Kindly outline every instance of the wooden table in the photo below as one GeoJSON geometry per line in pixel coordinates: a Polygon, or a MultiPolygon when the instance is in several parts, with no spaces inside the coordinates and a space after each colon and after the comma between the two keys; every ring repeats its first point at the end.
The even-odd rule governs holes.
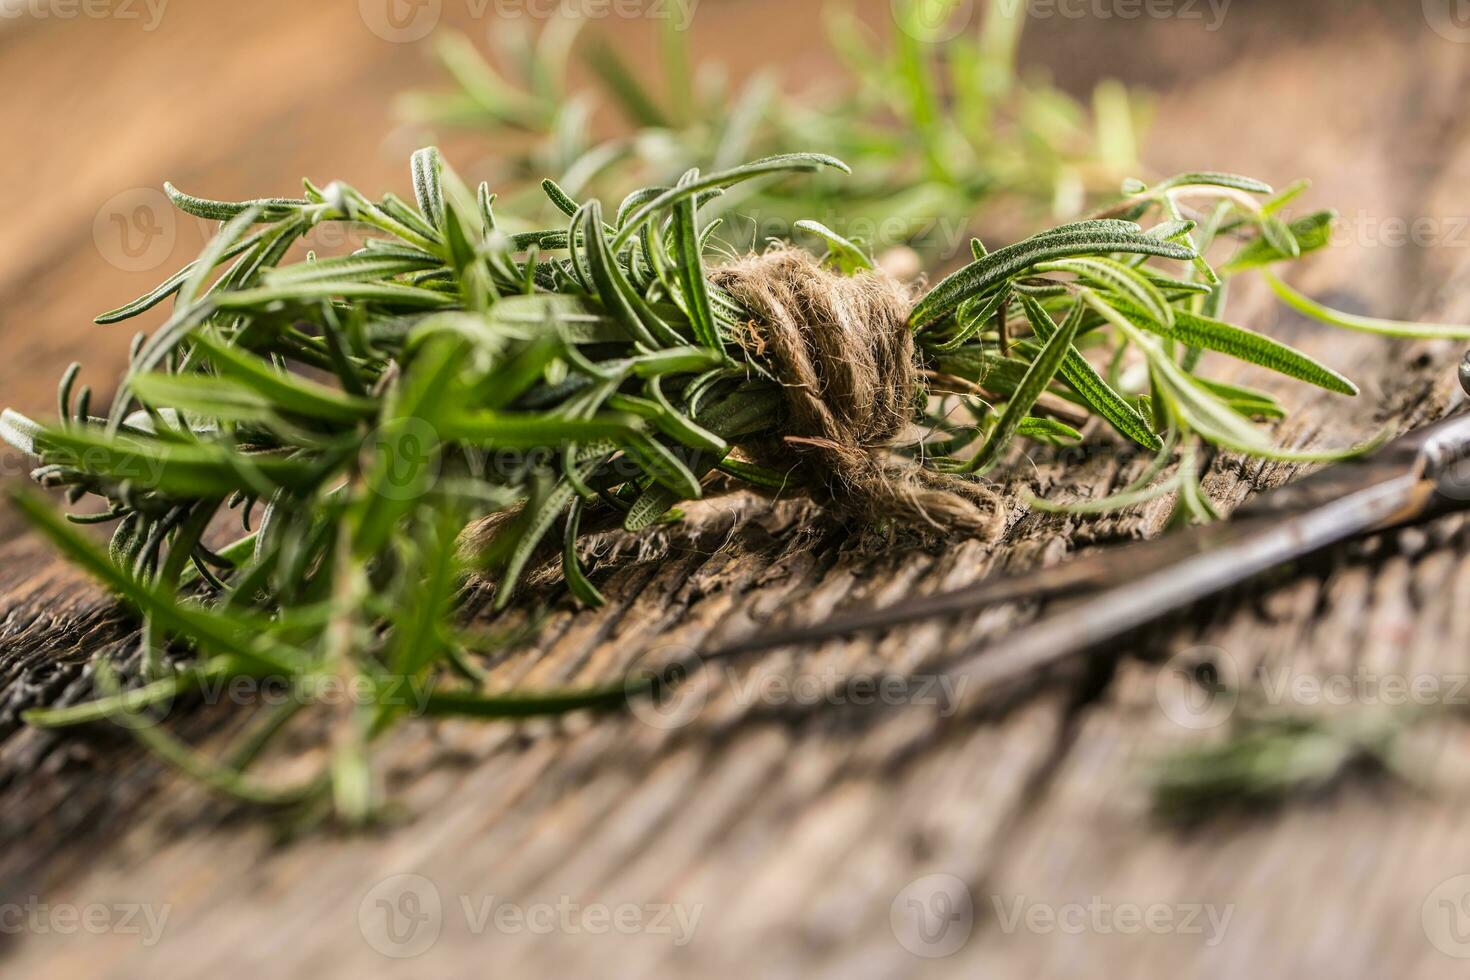
{"type": "MultiPolygon", "coordinates": [[[[923,971],[989,976],[1455,976],[1464,972],[1451,924],[1470,888],[1470,825],[1459,812],[1462,730],[1427,731],[1422,756],[1448,784],[1425,794],[1366,780],[1266,815],[1223,814],[1187,832],[1164,828],[1150,815],[1143,768],[1161,750],[1221,736],[1172,722],[1157,693],[1171,658],[1206,645],[1267,676],[1454,678],[1470,670],[1470,528],[1459,518],[1361,543],[1047,676],[980,717],[949,718],[932,703],[865,707],[806,700],[811,684],[880,669],[922,672],[972,639],[1038,616],[1035,604],[762,658],[701,676],[672,715],[571,719],[562,724],[410,726],[383,747],[403,821],[362,837],[317,832],[283,845],[267,822],[214,800],[113,732],[57,737],[18,725],[20,709],[85,696],[90,656],[126,649],[128,622],[74,572],[56,563],[6,508],[0,519],[0,955],[14,976],[679,975],[906,975],[923,971]],[[929,934],[912,932],[913,899],[936,916],[929,934]]],[[[403,193],[414,135],[392,127],[385,108],[394,92],[434,77],[419,48],[373,35],[352,5],[258,1],[167,6],[161,21],[49,17],[0,27],[6,153],[0,155],[0,385],[6,404],[44,415],[60,368],[77,357],[104,391],[125,356],[130,330],[91,326],[90,316],[144,290],[200,248],[202,228],[151,208],[145,191],[165,180],[221,198],[290,193],[301,174],[403,193]]],[[[1107,69],[1160,90],[1149,160],[1161,172],[1203,167],[1317,182],[1307,203],[1344,209],[1340,240],[1298,275],[1301,286],[1348,310],[1449,321],[1470,319],[1470,127],[1464,109],[1470,49],[1445,20],[1436,33],[1417,5],[1235,2],[1217,32],[1198,20],[1039,19],[1027,52],[1079,87],[1107,69]]],[[[644,542],[615,544],[597,565],[608,608],[578,613],[544,585],[553,612],[522,651],[494,668],[498,684],[605,679],[649,651],[729,637],[768,617],[814,618],[846,603],[886,601],[1060,560],[1076,550],[1159,532],[1166,508],[1086,522],[1014,511],[1005,542],[922,548],[845,531],[805,506],[733,499],[703,505],[689,525],[644,542]]],[[[1453,344],[1401,344],[1309,326],[1248,291],[1236,297],[1235,318],[1293,342],[1363,383],[1355,401],[1283,385],[1295,415],[1279,434],[1290,445],[1335,445],[1438,418],[1455,400],[1453,344]]],[[[702,7],[696,38],[710,52],[762,13],[787,17],[747,58],[809,58],[817,6],[748,1],[702,7]]],[[[1128,480],[1131,465],[1102,455],[1062,478],[1045,464],[1018,473],[1014,487],[1089,497],[1128,480]]],[[[1295,466],[1216,459],[1206,488],[1227,507],[1294,476],[1295,466]]],[[[181,729],[203,740],[238,721],[230,711],[182,712],[181,729]]],[[[463,4],[443,3],[445,16],[482,35],[490,28],[463,4]]],[[[643,24],[608,25],[636,50],[648,50],[643,24]]],[[[453,158],[487,151],[463,138],[446,144],[453,158]]]]}

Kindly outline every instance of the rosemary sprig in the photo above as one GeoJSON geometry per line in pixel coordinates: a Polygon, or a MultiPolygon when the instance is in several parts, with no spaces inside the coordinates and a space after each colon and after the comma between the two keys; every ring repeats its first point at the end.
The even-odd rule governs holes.
{"type": "MultiPolygon", "coordinates": [[[[1398,704],[1358,704],[1339,710],[1292,708],[1247,701],[1224,735],[1154,756],[1145,768],[1156,816],[1171,823],[1194,825],[1227,814],[1264,810],[1326,795],[1357,777],[1380,777],[1410,791],[1432,791],[1437,778],[1424,750],[1437,725],[1464,723],[1465,709],[1453,699],[1438,697],[1398,704]]],[[[1244,691],[1238,696],[1246,698],[1260,692],[1244,691]]]]}
{"type": "Polygon", "coordinates": [[[1404,767],[1396,754],[1399,740],[1419,718],[1406,711],[1378,712],[1358,710],[1341,717],[1306,717],[1278,714],[1249,720],[1223,741],[1181,751],[1156,760],[1151,768],[1151,785],[1156,813],[1165,820],[1186,825],[1201,822],[1228,810],[1278,805],[1291,798],[1325,792],[1358,767],[1402,776],[1404,767]]]}
{"type": "MultiPolygon", "coordinates": [[[[478,641],[458,623],[456,598],[472,572],[491,580],[501,608],[558,531],[568,588],[587,605],[601,601],[577,543],[591,520],[636,531],[671,518],[716,472],[757,485],[795,488],[815,475],[769,471],[748,448],[780,441],[785,421],[782,384],[760,354],[739,343],[756,317],[712,280],[701,204],[747,182],[848,168],[826,154],[788,154],[631,193],[615,211],[546,183],[548,197],[567,217],[560,226],[509,236],[497,227],[488,186],[472,195],[431,147],[413,155],[414,205],[388,195],[374,202],[344,184],[306,185],[303,198],[221,203],[172,192],[181,210],[223,223],[198,260],[142,299],[98,319],[113,323],[175,298],[166,323],[138,343],[107,416],[93,417],[70,369],[61,384],[59,421],[46,427],[6,409],[0,436],[38,459],[37,482],[103,503],[74,521],[117,525],[106,553],[30,495],[18,504],[45,536],[139,611],[143,624],[139,686],[104,690],[93,704],[26,714],[38,726],[134,719],[151,704],[235,678],[274,678],[333,721],[323,773],[287,791],[264,786],[248,771],[291,717],[269,718],[215,761],[142,724],[130,724],[159,754],[218,789],[255,802],[329,802],[345,820],[367,820],[378,806],[369,748],[382,733],[410,715],[514,718],[614,706],[654,684],[554,691],[484,692],[472,658],[478,641]],[[325,222],[356,223],[380,234],[352,256],[285,261],[305,232],[325,222]],[[500,523],[486,547],[465,548],[465,526],[488,514],[500,523]],[[347,712],[315,694],[331,682],[360,694],[347,712]],[[221,517],[235,510],[243,532],[220,545],[221,517]]],[[[1270,189],[1239,177],[1194,175],[1134,193],[1111,217],[1063,225],[992,253],[975,243],[975,261],[928,291],[910,316],[924,370],[965,390],[919,400],[913,418],[931,434],[905,449],[924,465],[972,477],[1002,461],[1012,439],[1075,440],[1058,407],[1096,414],[1129,440],[1161,453],[1187,437],[1275,459],[1322,459],[1334,454],[1279,451],[1250,417],[1269,414],[1270,396],[1207,381],[1192,352],[1208,348],[1344,394],[1352,384],[1296,351],[1220,319],[1226,273],[1317,245],[1304,225],[1278,226],[1252,202],[1270,189]],[[1210,266],[1179,203],[1197,195],[1220,202],[1210,224],[1243,241],[1221,272],[1210,266]],[[1094,369],[1080,346],[1142,355],[1138,389],[1094,369]],[[966,425],[949,418],[960,405],[974,416],[966,425]]],[[[865,275],[860,247],[832,237],[830,264],[865,275]]]]}
{"type": "Polygon", "coordinates": [[[880,38],[841,4],[827,8],[828,45],[840,68],[827,74],[821,90],[804,96],[787,92],[774,66],[732,90],[721,65],[693,62],[687,29],[672,18],[660,19],[662,75],[658,95],[601,38],[579,45],[580,20],[556,20],[533,43],[522,32],[501,31],[503,73],[460,33],[440,35],[434,50],[454,88],[405,94],[398,108],[407,120],[436,129],[473,129],[494,137],[496,147],[521,147],[520,154],[501,158],[500,184],[513,184],[550,171],[572,195],[619,197],[641,182],[671,182],[692,166],[726,169],[752,157],[819,145],[852,164],[858,178],[749,188],[714,207],[722,213],[753,218],[756,243],[772,233],[814,243],[821,229],[796,223],[817,218],[860,240],[857,229],[880,229],[886,245],[910,243],[928,251],[959,245],[982,210],[998,200],[1022,204],[1029,215],[1071,218],[1081,213],[1089,196],[1110,193],[1124,177],[1139,172],[1136,148],[1146,112],[1118,82],[1099,84],[1089,107],[1041,80],[1023,78],[1015,59],[1026,14],[1022,4],[988,3],[979,28],[949,39],[933,29],[947,4],[923,0],[898,0],[892,6],[893,28],[880,38]],[[632,130],[628,135],[600,144],[589,135],[592,106],[611,105],[632,130]],[[579,57],[592,72],[595,90],[572,90],[568,66],[579,57]]]}

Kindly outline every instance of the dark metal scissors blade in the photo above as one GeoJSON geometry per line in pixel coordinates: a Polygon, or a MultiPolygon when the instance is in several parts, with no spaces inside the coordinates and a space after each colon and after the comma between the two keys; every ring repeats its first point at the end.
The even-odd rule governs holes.
{"type": "Polygon", "coordinates": [[[1461,476],[1470,454],[1470,415],[1460,415],[1404,435],[1364,460],[1339,463],[1288,486],[1269,491],[1236,512],[1229,522],[1187,530],[1150,542],[1103,551],[1019,578],[987,580],[955,591],[905,601],[902,605],[841,614],[823,623],[760,634],[706,654],[708,659],[825,640],[855,633],[970,612],[1010,600],[1091,597],[1067,602],[1065,612],[980,647],[969,671],[987,678],[1012,675],[1107,641],[1180,608],[1348,538],[1470,506],[1470,480],[1461,476]]]}

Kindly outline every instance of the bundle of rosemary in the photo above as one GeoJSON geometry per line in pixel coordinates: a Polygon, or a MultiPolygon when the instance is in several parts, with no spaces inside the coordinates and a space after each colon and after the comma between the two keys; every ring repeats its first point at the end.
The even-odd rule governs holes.
{"type": "MultiPolygon", "coordinates": [[[[43,426],[7,409],[0,435],[39,459],[36,480],[103,508],[63,519],[29,494],[17,504],[49,539],[141,613],[141,677],[127,687],[106,662],[96,663],[98,701],[27,714],[39,726],[133,719],[185,692],[232,678],[282,678],[294,696],[269,709],[223,759],[207,758],[157,725],[128,726],[160,755],[219,789],[256,802],[329,804],[349,822],[368,818],[376,806],[367,746],[406,715],[515,717],[616,705],[656,683],[573,691],[484,693],[476,657],[481,639],[456,616],[456,598],[471,573],[491,578],[503,607],[550,535],[559,535],[566,588],[584,604],[601,600],[578,555],[583,516],[635,532],[675,517],[715,479],[815,493],[862,515],[983,532],[995,528],[994,498],[978,481],[1019,437],[1058,442],[1080,437],[1049,405],[1094,416],[1165,462],[1198,442],[1277,459],[1323,459],[1340,454],[1282,452],[1251,419],[1280,414],[1270,395],[1202,377],[1199,354],[1213,350],[1346,395],[1354,385],[1298,351],[1221,319],[1225,278],[1323,245],[1330,215],[1282,223],[1269,187],[1241,177],[1196,173],[1148,188],[1135,184],[1112,216],[1061,226],[991,253],[975,241],[973,262],[916,298],[875,272],[861,245],[829,232],[822,262],[783,249],[712,268],[704,257],[717,225],[701,222],[700,205],[743,182],[846,167],[824,154],[790,154],[634,192],[612,212],[545,182],[546,195],[567,217],[557,228],[511,235],[499,231],[489,187],[471,193],[430,147],[412,157],[413,206],[390,194],[373,202],[346,184],[305,185],[305,197],[222,203],[167,189],[179,209],[223,225],[199,258],[145,296],[98,319],[116,324],[173,298],[173,314],[150,336],[139,336],[109,412],[94,418],[74,365],[61,382],[59,422],[43,426]],[[252,773],[251,763],[296,714],[314,706],[332,713],[329,760],[304,783],[276,787],[252,773]],[[377,235],[353,255],[286,262],[291,247],[322,222],[353,223],[377,235]],[[314,697],[327,679],[361,693],[347,712],[314,697]],[[116,524],[108,554],[70,524],[116,524]],[[1203,256],[1216,240],[1239,243],[1218,270],[1203,256]],[[495,524],[466,547],[465,527],[489,514],[495,524]],[[244,529],[230,541],[217,538],[231,509],[244,529]],[[1206,203],[1204,223],[1184,218],[1183,201],[1206,203]]],[[[1188,464],[1171,480],[1186,511],[1205,517],[1210,509],[1188,464]]],[[[1465,331],[1363,321],[1344,325],[1408,333],[1465,331]]]]}

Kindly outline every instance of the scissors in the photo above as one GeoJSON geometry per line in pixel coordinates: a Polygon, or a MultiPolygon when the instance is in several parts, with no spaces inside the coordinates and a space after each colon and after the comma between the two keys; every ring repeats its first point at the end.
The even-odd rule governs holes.
{"type": "MultiPolygon", "coordinates": [[[[1094,649],[1194,603],[1341,542],[1375,532],[1418,523],[1470,507],[1470,411],[1410,432],[1362,459],[1336,464],[1294,483],[1264,493],[1235,512],[1229,521],[1186,530],[1147,542],[1096,552],[1032,574],[1013,578],[991,578],[957,590],[910,599],[894,606],[843,612],[816,624],[764,631],[700,655],[701,660],[725,658],[975,612],[1004,602],[1048,599],[1047,613],[1039,621],[996,639],[983,640],[960,653],[955,671],[984,687],[1021,678],[1042,667],[1094,649]]],[[[1459,368],[1461,386],[1470,394],[1470,355],[1459,368]]]]}

